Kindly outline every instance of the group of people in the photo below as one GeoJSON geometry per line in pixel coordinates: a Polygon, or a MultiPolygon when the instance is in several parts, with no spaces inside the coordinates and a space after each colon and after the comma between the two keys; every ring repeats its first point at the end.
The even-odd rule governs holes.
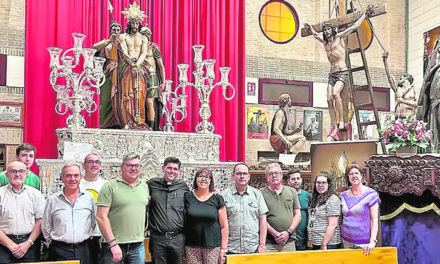
{"type": "Polygon", "coordinates": [[[260,190],[249,186],[250,175],[248,166],[244,163],[236,164],[231,175],[234,184],[220,193],[215,187],[213,174],[208,168],[201,168],[196,172],[191,190],[180,177],[181,163],[177,157],[166,157],[162,167],[163,177],[153,178],[146,181],[140,178],[141,164],[140,156],[134,153],[125,154],[120,165],[121,176],[107,181],[100,177],[101,163],[99,155],[92,153],[86,156],[82,164],[65,164],[61,172],[62,189],[45,200],[39,189],[39,178],[29,170],[34,161],[35,149],[31,144],[22,144],[17,147],[17,160],[8,164],[6,172],[0,174],[0,236],[0,263],[11,263],[40,261],[39,239],[43,236],[48,246],[48,260],[54,261],[79,259],[83,264],[94,263],[145,263],[144,239],[146,229],[150,234],[149,248],[154,263],[182,263],[185,256],[187,263],[224,263],[226,255],[314,249],[330,249],[343,247],[348,248],[362,247],[367,255],[375,247],[377,240],[379,199],[376,192],[363,185],[361,169],[355,164],[347,168],[346,175],[351,188],[342,194],[342,200],[333,193],[330,176],[324,173],[319,174],[315,179],[312,197],[302,189],[302,179],[299,171],[289,171],[288,186],[283,184],[283,173],[278,163],[267,165],[265,172],[268,186],[260,190]]]}

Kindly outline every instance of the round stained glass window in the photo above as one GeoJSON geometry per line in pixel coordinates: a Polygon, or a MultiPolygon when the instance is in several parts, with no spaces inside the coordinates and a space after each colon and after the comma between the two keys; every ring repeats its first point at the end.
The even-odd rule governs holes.
{"type": "Polygon", "coordinates": [[[283,0],[272,0],[265,3],[261,9],[260,13],[259,18],[260,27],[264,35],[270,40],[276,43],[287,43],[291,41],[296,35],[298,31],[299,27],[299,21],[298,16],[294,8],[290,4],[283,0]]]}

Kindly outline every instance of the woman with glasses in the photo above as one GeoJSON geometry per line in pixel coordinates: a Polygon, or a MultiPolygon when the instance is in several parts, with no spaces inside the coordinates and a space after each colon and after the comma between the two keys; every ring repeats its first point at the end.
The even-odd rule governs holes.
{"type": "Polygon", "coordinates": [[[213,193],[214,189],[214,181],[211,170],[205,168],[197,170],[193,184],[193,191],[185,194],[184,200],[186,215],[186,219],[184,231],[186,239],[185,242],[185,251],[187,260],[187,264],[211,264],[224,263],[227,250],[228,238],[228,226],[226,209],[224,200],[222,196],[213,193]]]}
{"type": "Polygon", "coordinates": [[[342,194],[342,208],[343,220],[341,229],[344,248],[362,248],[365,255],[369,255],[372,249],[376,246],[378,229],[379,206],[380,200],[377,192],[363,184],[363,180],[362,171],[358,165],[352,164],[346,168],[345,174],[348,185],[352,187],[343,193],[342,194]]]}
{"type": "Polygon", "coordinates": [[[342,244],[340,232],[339,218],[341,213],[340,200],[334,193],[332,189],[332,180],[326,172],[321,172],[316,176],[311,201],[309,207],[308,238],[312,245],[312,249],[317,250],[335,249],[342,248],[342,244]]]}

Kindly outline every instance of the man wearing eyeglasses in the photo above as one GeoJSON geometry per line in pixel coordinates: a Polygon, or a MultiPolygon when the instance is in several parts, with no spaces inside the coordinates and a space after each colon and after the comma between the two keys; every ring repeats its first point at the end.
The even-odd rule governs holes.
{"type": "Polygon", "coordinates": [[[299,170],[290,170],[288,173],[288,177],[287,181],[289,186],[293,187],[298,193],[298,197],[301,207],[301,219],[300,223],[296,229],[296,250],[307,250],[307,238],[308,238],[306,229],[307,225],[308,209],[310,201],[310,194],[306,191],[301,188],[303,181],[299,170]]]}
{"type": "Polygon", "coordinates": [[[180,171],[181,161],[177,158],[173,157],[169,157],[165,159],[162,167],[163,177],[154,178],[148,181],[148,184],[151,196],[151,201],[149,207],[149,222],[150,238],[149,249],[156,264],[169,264],[174,263],[178,264],[182,263],[183,259],[185,244],[185,238],[183,231],[185,217],[184,206],[184,196],[189,190],[188,186],[183,180],[178,178],[180,171]]]}
{"type": "MultiPolygon", "coordinates": [[[[24,143],[17,146],[16,151],[16,160],[24,163],[27,168],[26,176],[24,180],[24,184],[31,186],[39,190],[40,188],[40,180],[38,176],[29,170],[32,166],[34,162],[35,158],[36,149],[32,144],[24,143]]],[[[9,181],[7,175],[6,177],[6,172],[0,172],[0,186],[8,185],[9,181]]]]}
{"type": "Polygon", "coordinates": [[[235,185],[225,190],[222,195],[225,201],[229,226],[229,232],[228,253],[236,254],[263,253],[266,251],[266,242],[267,228],[266,215],[268,209],[260,191],[248,185],[250,179],[249,168],[245,163],[237,163],[233,169],[232,178],[235,183],[235,185]]]}
{"type": "MultiPolygon", "coordinates": [[[[102,187],[107,181],[99,176],[101,168],[101,163],[99,155],[93,153],[86,155],[86,156],[82,165],[85,173],[83,178],[81,180],[79,185],[81,189],[89,191],[93,195],[95,203],[97,202],[98,194],[102,187]]],[[[99,263],[100,256],[101,252],[101,233],[99,229],[98,225],[96,225],[93,233],[93,237],[89,243],[90,251],[93,263],[99,263]]]]}
{"type": "Polygon", "coordinates": [[[23,183],[28,171],[26,165],[19,161],[15,161],[8,164],[6,174],[10,184],[0,187],[0,263],[9,263],[30,262],[39,261],[39,244],[34,245],[40,233],[41,221],[43,213],[45,201],[43,196],[40,191],[23,183]]]}
{"type": "Polygon", "coordinates": [[[42,232],[49,246],[49,261],[80,260],[81,264],[92,264],[89,247],[89,240],[92,236],[96,224],[95,217],[96,207],[93,196],[91,193],[79,188],[79,184],[81,179],[80,165],[71,163],[63,166],[61,176],[61,180],[64,185],[62,190],[50,196],[47,201],[44,211],[42,223],[42,232]]]}
{"type": "Polygon", "coordinates": [[[133,153],[129,153],[124,156],[120,167],[121,173],[121,177],[108,181],[101,189],[98,198],[97,206],[98,206],[97,220],[104,239],[101,263],[111,263],[115,262],[127,264],[137,264],[145,262],[144,233],[147,206],[150,199],[148,185],[139,178],[141,166],[140,161],[140,155],[133,153]]]}
{"type": "Polygon", "coordinates": [[[272,163],[267,166],[265,172],[268,186],[262,189],[261,191],[268,207],[269,211],[267,215],[267,227],[269,235],[267,237],[267,251],[295,251],[295,242],[296,238],[295,231],[301,220],[300,204],[298,198],[297,192],[291,187],[282,185],[283,174],[280,165],[276,163],[272,163]]]}

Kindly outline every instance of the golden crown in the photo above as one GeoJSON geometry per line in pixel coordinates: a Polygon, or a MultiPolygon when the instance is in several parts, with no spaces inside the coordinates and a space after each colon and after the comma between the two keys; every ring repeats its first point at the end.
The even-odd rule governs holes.
{"type": "Polygon", "coordinates": [[[147,17],[144,13],[144,12],[140,10],[140,6],[135,2],[134,3],[130,5],[128,9],[127,8],[121,13],[129,20],[137,20],[141,21],[145,18],[147,17]]]}

